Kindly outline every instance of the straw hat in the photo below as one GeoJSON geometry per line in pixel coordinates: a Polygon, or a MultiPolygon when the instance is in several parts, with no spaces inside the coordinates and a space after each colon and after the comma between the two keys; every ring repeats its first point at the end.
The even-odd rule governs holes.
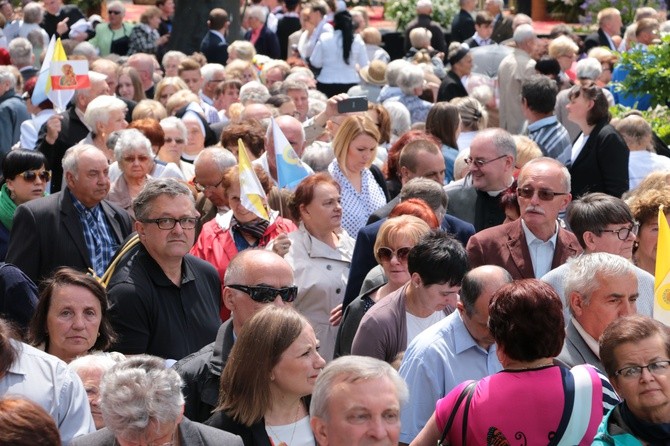
{"type": "Polygon", "coordinates": [[[359,72],[360,77],[367,83],[373,85],[382,86],[387,84],[386,71],[387,65],[385,62],[378,60],[373,60],[369,65],[361,69],[359,72]]]}

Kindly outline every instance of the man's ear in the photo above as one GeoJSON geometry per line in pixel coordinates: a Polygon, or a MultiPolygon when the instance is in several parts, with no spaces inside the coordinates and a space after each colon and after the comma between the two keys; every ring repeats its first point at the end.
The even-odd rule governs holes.
{"type": "Polygon", "coordinates": [[[569,304],[573,314],[576,316],[581,316],[585,307],[582,295],[574,290],[569,297],[569,304]]]}
{"type": "Polygon", "coordinates": [[[327,432],[326,423],[318,417],[314,416],[310,419],[310,424],[317,443],[320,446],[328,446],[327,436],[327,432]]]}
{"type": "Polygon", "coordinates": [[[222,298],[223,296],[223,302],[226,308],[232,312],[236,311],[235,310],[235,305],[233,297],[233,293],[229,288],[225,287],[224,286],[222,298]]]}

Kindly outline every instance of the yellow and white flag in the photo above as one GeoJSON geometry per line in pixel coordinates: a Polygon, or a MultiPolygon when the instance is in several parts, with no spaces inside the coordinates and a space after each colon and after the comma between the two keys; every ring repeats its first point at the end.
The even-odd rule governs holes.
{"type": "Polygon", "coordinates": [[[246,149],[242,140],[238,139],[239,172],[240,186],[240,196],[241,204],[248,210],[263,219],[269,221],[269,217],[265,205],[267,201],[265,193],[258,178],[255,173],[248,156],[246,149]]]}
{"type": "Polygon", "coordinates": [[[655,293],[653,317],[666,325],[670,325],[670,230],[666,216],[662,204],[659,209],[658,222],[658,232],[657,249],[655,271],[655,293]]]}

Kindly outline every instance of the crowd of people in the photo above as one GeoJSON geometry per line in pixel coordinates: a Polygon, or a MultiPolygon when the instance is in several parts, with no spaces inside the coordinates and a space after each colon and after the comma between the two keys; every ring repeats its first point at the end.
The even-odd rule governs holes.
{"type": "Polygon", "coordinates": [[[561,24],[539,38],[530,16],[506,10],[503,0],[457,0],[461,9],[450,24],[433,22],[431,0],[416,1],[416,17],[404,29],[405,56],[393,61],[366,9],[331,0],[260,0],[234,11],[212,8],[202,29],[194,30],[202,44],[191,55],[173,49],[174,1],[159,0],[144,9],[137,24],[125,21],[125,2],[110,1],[103,21],[59,0],[0,4],[0,445],[137,445],[320,446],[352,444],[456,445],[551,444],[582,445],[670,445],[670,328],[654,319],[654,276],[657,256],[659,209],[670,215],[670,151],[640,112],[651,104],[650,96],[632,96],[618,86],[629,70],[619,59],[625,51],[648,51],[670,27],[663,11],[639,7],[633,23],[622,23],[621,12],[609,6],[598,13],[598,31],[583,38],[561,24]],[[89,86],[77,90],[64,111],[41,91],[40,70],[52,36],[60,37],[69,60],[87,60],[89,86]],[[616,103],[632,109],[613,120],[609,108],[616,103]],[[285,178],[288,164],[302,172],[290,185],[285,178]],[[234,36],[230,18],[240,15],[242,32],[234,36]]]}

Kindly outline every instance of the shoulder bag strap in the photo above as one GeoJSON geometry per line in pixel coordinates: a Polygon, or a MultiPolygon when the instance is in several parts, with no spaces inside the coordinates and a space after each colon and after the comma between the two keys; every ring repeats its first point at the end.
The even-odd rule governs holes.
{"type": "MultiPolygon", "coordinates": [[[[444,429],[442,435],[440,439],[437,443],[437,446],[442,446],[445,439],[452,425],[457,412],[463,400],[468,396],[468,406],[474,392],[474,389],[478,381],[473,381],[465,386],[462,390],[454,405],[444,429]]],[[[467,417],[467,406],[466,411],[464,417],[467,417]]],[[[466,418],[464,418],[464,425],[465,427],[466,418]]]]}
{"type": "MultiPolygon", "coordinates": [[[[467,445],[466,439],[467,435],[467,424],[470,405],[472,399],[474,395],[474,387],[473,385],[469,392],[465,405],[462,426],[462,445],[465,446],[467,445]]],[[[476,385],[476,382],[473,383],[476,385]]]]}

